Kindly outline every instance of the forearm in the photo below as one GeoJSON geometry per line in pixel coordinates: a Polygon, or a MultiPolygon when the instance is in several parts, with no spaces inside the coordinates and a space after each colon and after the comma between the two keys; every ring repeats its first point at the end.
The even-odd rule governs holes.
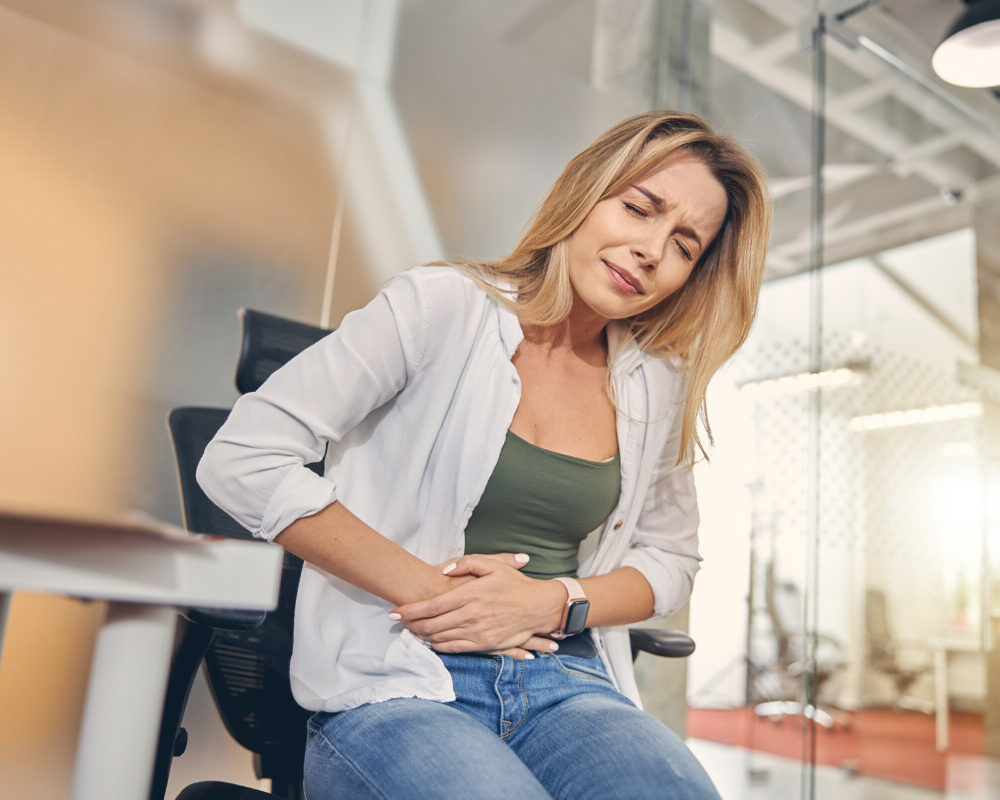
{"type": "Polygon", "coordinates": [[[340,503],[336,501],[316,514],[298,519],[282,531],[274,541],[305,561],[347,582],[396,605],[430,598],[457,586],[469,579],[451,578],[442,574],[439,568],[424,562],[367,525],[340,503]]]}
{"type": "Polygon", "coordinates": [[[598,627],[629,624],[646,620],[654,615],[654,595],[652,589],[642,573],[631,567],[621,567],[607,574],[578,580],[591,603],[587,622],[588,627],[598,627]]]}

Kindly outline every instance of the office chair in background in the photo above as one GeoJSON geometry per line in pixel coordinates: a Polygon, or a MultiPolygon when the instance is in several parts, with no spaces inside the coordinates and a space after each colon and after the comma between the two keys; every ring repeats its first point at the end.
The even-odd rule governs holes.
{"type": "Polygon", "coordinates": [[[895,710],[910,710],[929,714],[935,711],[934,703],[930,700],[913,697],[908,694],[914,683],[931,668],[927,644],[918,642],[910,643],[897,639],[892,632],[885,593],[881,589],[868,588],[866,592],[866,603],[865,610],[868,666],[875,671],[883,673],[891,680],[895,690],[892,705],[895,710]],[[902,657],[901,653],[907,650],[923,652],[922,662],[915,663],[902,657]]]}
{"type": "Polygon", "coordinates": [[[823,687],[831,677],[845,667],[842,644],[828,635],[807,633],[801,626],[802,606],[800,590],[794,582],[777,580],[774,561],[767,564],[765,586],[765,604],[776,649],[776,657],[766,668],[771,675],[777,678],[777,698],[755,705],[755,712],[758,716],[779,719],[785,716],[801,715],[828,729],[833,729],[836,724],[846,725],[850,723],[845,716],[819,707],[815,702],[802,702],[803,681],[812,680],[815,688],[811,695],[817,699],[823,687]],[[807,650],[809,642],[815,635],[817,645],[814,663],[810,664],[807,650]]]}
{"type": "MultiPolygon", "coordinates": [[[[176,800],[302,800],[302,776],[307,712],[296,704],[290,691],[288,674],[295,600],[302,561],[286,551],[277,608],[270,613],[196,609],[185,609],[180,622],[165,704],[150,800],[164,800],[172,759],[185,752],[188,736],[181,724],[185,707],[198,666],[204,662],[210,689],[225,726],[236,741],[252,752],[256,776],[273,781],[270,793],[218,781],[199,782],[186,787],[176,800]]],[[[186,529],[191,531],[247,539],[253,536],[204,496],[194,476],[205,447],[228,416],[228,408],[184,407],[171,410],[168,421],[174,448],[186,529]]],[[[256,390],[275,369],[331,331],[257,311],[246,310],[239,312],[244,332],[235,382],[241,394],[256,390]]],[[[641,652],[667,657],[686,657],[694,651],[694,641],[682,632],[630,628],[633,659],[641,652]]],[[[323,462],[308,465],[318,474],[323,474],[323,462]]]]}

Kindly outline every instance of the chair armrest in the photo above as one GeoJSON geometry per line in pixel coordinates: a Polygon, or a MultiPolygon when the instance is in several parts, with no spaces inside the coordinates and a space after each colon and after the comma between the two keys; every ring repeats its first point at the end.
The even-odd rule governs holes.
{"type": "Polygon", "coordinates": [[[237,630],[248,630],[259,627],[268,615],[266,611],[234,609],[213,609],[192,607],[190,608],[179,609],[179,613],[185,618],[191,622],[214,629],[237,630]]]}
{"type": "Polygon", "coordinates": [[[647,652],[656,656],[669,657],[686,657],[695,651],[695,642],[691,637],[682,632],[648,628],[630,628],[630,641],[634,660],[639,652],[647,652]]]}

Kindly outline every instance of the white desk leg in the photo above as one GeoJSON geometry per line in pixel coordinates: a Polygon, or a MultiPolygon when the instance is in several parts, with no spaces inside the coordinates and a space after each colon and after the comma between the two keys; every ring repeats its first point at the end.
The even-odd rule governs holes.
{"type": "Polygon", "coordinates": [[[6,628],[12,596],[12,592],[0,592],[0,654],[2,654],[6,628]]]}
{"type": "Polygon", "coordinates": [[[934,652],[935,701],[936,748],[939,753],[947,750],[949,745],[949,706],[948,702],[947,649],[943,647],[935,647],[934,652]]]}
{"type": "Polygon", "coordinates": [[[108,800],[112,798],[146,798],[149,792],[176,623],[176,612],[173,608],[110,602],[107,616],[100,630],[93,659],[74,773],[73,800],[108,800]]]}

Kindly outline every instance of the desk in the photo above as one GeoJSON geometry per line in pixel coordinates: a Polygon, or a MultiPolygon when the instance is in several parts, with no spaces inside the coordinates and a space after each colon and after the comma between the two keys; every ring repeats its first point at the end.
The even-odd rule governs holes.
{"type": "Polygon", "coordinates": [[[276,607],[283,551],[277,545],[194,536],[177,527],[146,517],[65,517],[0,511],[0,652],[10,593],[16,590],[50,593],[108,601],[108,611],[97,636],[74,771],[73,800],[107,800],[111,798],[145,798],[149,791],[176,624],[175,605],[266,610],[276,607]]]}
{"type": "Polygon", "coordinates": [[[929,643],[934,653],[934,675],[936,739],[936,748],[938,752],[947,751],[949,744],[949,697],[948,674],[948,658],[951,653],[977,654],[982,652],[982,646],[978,639],[958,638],[932,638],[929,643]]]}

